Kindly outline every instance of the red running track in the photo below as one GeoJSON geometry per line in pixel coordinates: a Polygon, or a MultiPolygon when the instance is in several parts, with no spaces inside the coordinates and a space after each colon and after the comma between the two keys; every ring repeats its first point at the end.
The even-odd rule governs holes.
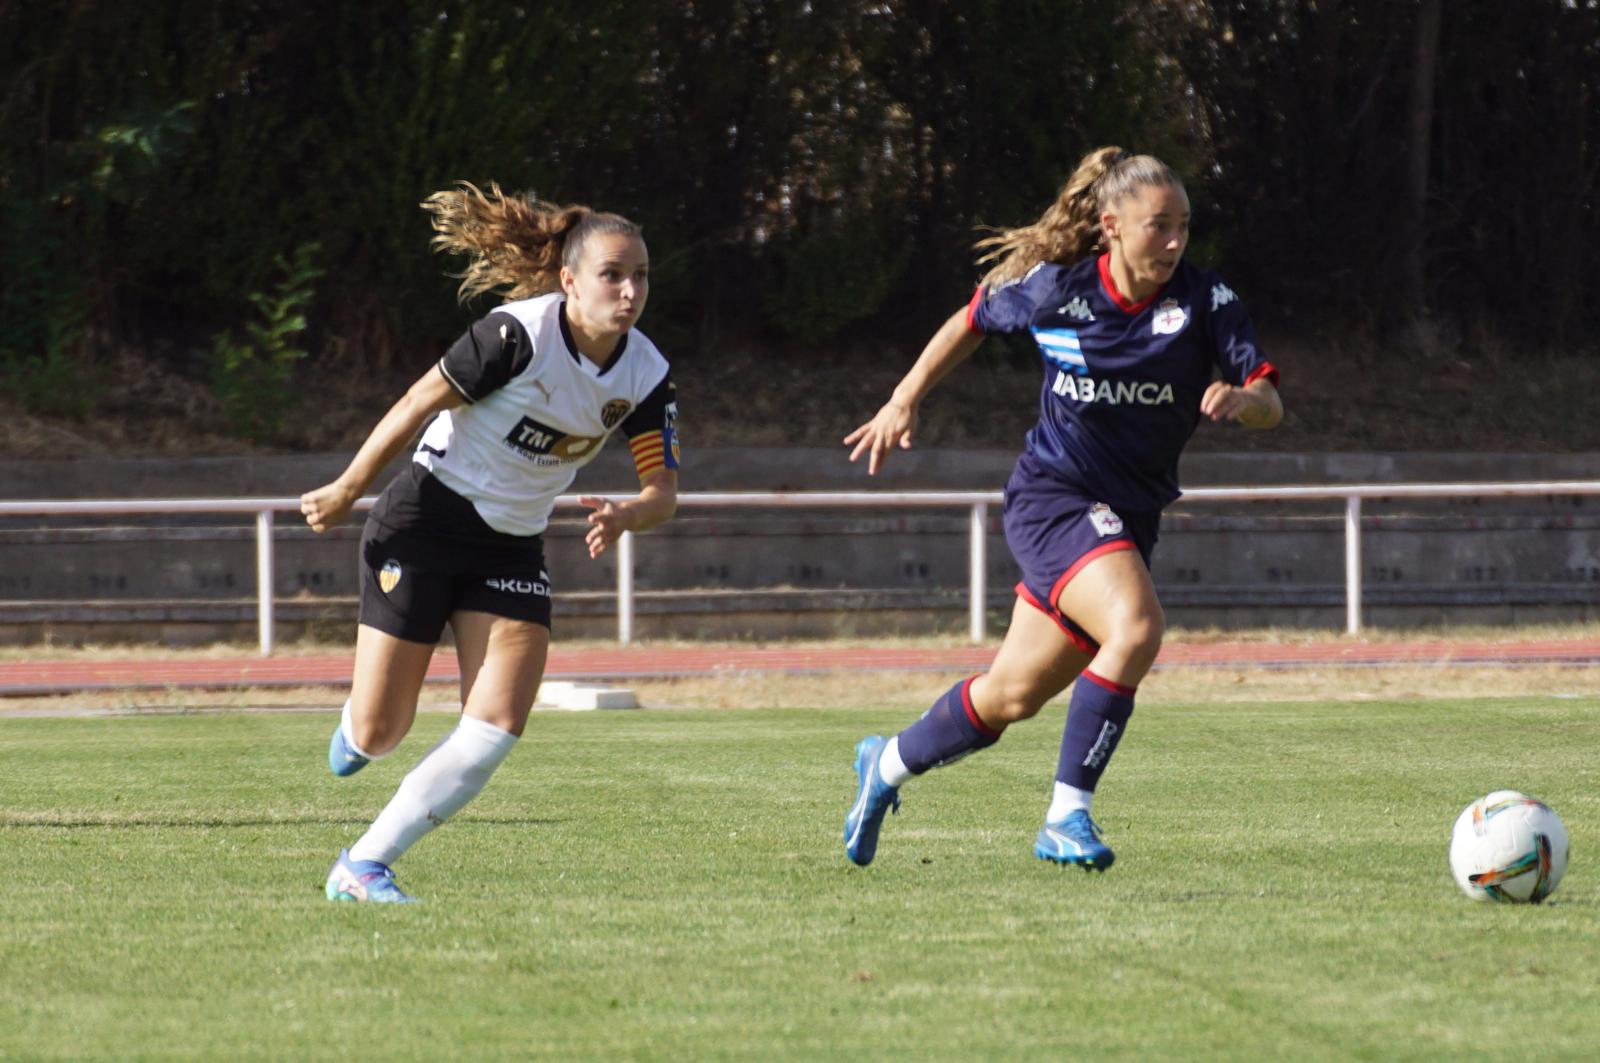
{"type": "MultiPolygon", "coordinates": [[[[551,649],[546,678],[564,680],[634,680],[704,676],[741,672],[812,673],[838,671],[981,671],[993,659],[994,647],[924,648],[819,647],[809,648],[714,646],[640,646],[611,649],[551,649]]],[[[270,658],[0,661],[0,697],[110,690],[186,688],[197,689],[348,684],[352,668],[351,655],[270,658]]],[[[1177,643],[1163,648],[1155,667],[1297,668],[1323,666],[1600,664],[1600,639],[1511,641],[1329,642],[1297,645],[1247,642],[1177,643]]],[[[453,681],[459,676],[453,654],[436,654],[428,672],[430,681],[453,681]]]]}

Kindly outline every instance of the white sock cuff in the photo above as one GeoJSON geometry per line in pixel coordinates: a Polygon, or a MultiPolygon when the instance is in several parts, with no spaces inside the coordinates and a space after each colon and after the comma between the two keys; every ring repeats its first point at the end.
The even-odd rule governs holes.
{"type": "Polygon", "coordinates": [[[388,754],[373,754],[361,748],[354,740],[351,707],[351,699],[347,699],[341,711],[340,728],[346,745],[354,752],[370,761],[380,759],[388,754]]]}
{"type": "Polygon", "coordinates": [[[518,736],[495,725],[463,714],[460,718],[456,731],[450,738],[454,741],[465,741],[473,746],[476,760],[496,765],[507,756],[518,740],[518,736]]]}
{"type": "Polygon", "coordinates": [[[1093,792],[1083,790],[1057,780],[1053,785],[1052,799],[1046,814],[1046,821],[1050,823],[1058,823],[1073,811],[1080,809],[1087,811],[1091,809],[1093,792]]]}
{"type": "Polygon", "coordinates": [[[886,744],[881,752],[878,767],[879,775],[888,785],[898,787],[911,778],[913,774],[904,763],[899,751],[898,736],[893,736],[886,744]]]}

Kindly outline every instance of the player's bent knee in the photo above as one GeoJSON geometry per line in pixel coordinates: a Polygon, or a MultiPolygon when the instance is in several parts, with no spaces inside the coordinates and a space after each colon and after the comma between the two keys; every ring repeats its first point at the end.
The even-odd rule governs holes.
{"type": "Polygon", "coordinates": [[[1101,654],[1111,658],[1126,661],[1139,673],[1148,668],[1154,661],[1160,649],[1165,633],[1164,617],[1158,613],[1142,613],[1124,618],[1112,628],[1108,636],[1102,643],[1101,654]]]}
{"type": "Polygon", "coordinates": [[[1160,609],[1139,611],[1122,618],[1115,626],[1112,637],[1106,641],[1119,643],[1130,650],[1145,651],[1153,654],[1160,648],[1165,634],[1165,618],[1160,609]]]}
{"type": "Polygon", "coordinates": [[[1164,638],[1165,630],[1164,616],[1160,612],[1144,618],[1135,626],[1133,634],[1139,647],[1153,655],[1158,651],[1164,638]]]}
{"type": "Polygon", "coordinates": [[[383,756],[398,746],[409,730],[415,711],[413,705],[410,711],[402,714],[353,712],[351,722],[352,737],[360,749],[373,756],[383,756]]]}
{"type": "Polygon", "coordinates": [[[991,681],[985,692],[982,715],[990,722],[1006,725],[1030,718],[1038,714],[1051,695],[1041,690],[1034,684],[1022,682],[991,681]]]}

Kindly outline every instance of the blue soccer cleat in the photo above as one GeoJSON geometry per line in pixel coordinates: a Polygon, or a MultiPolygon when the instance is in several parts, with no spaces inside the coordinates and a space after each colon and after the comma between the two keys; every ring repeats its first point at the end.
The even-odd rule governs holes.
{"type": "Polygon", "coordinates": [[[346,740],[341,725],[336,727],[329,744],[328,759],[329,767],[334,775],[342,777],[351,775],[360,770],[370,762],[368,758],[354,751],[346,740]]]}
{"type": "Polygon", "coordinates": [[[1100,840],[1100,830],[1085,810],[1079,809],[1071,812],[1059,823],[1046,822],[1036,837],[1034,852],[1038,858],[1059,864],[1081,867],[1086,870],[1103,871],[1113,864],[1115,857],[1113,851],[1100,840]]]}
{"type": "Polygon", "coordinates": [[[388,865],[375,861],[351,860],[348,849],[342,851],[329,873],[326,885],[326,896],[331,901],[350,901],[380,903],[416,903],[417,899],[403,892],[394,881],[394,874],[388,865]]]}
{"type": "Polygon", "coordinates": [[[888,785],[879,774],[878,762],[887,741],[883,736],[872,735],[862,739],[856,747],[855,769],[858,775],[858,792],[854,805],[846,816],[843,835],[847,857],[858,866],[867,866],[874,859],[880,828],[886,811],[898,812],[900,801],[897,787],[888,785]]]}

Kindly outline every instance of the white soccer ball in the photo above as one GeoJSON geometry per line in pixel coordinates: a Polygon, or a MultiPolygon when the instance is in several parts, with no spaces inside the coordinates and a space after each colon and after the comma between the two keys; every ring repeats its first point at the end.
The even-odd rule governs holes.
{"type": "Polygon", "coordinates": [[[1472,899],[1539,904],[1555,890],[1567,868],[1569,851],[1568,834],[1561,820],[1551,808],[1536,799],[1514,790],[1495,791],[1467,805],[1454,824],[1448,860],[1456,883],[1472,899]]]}

